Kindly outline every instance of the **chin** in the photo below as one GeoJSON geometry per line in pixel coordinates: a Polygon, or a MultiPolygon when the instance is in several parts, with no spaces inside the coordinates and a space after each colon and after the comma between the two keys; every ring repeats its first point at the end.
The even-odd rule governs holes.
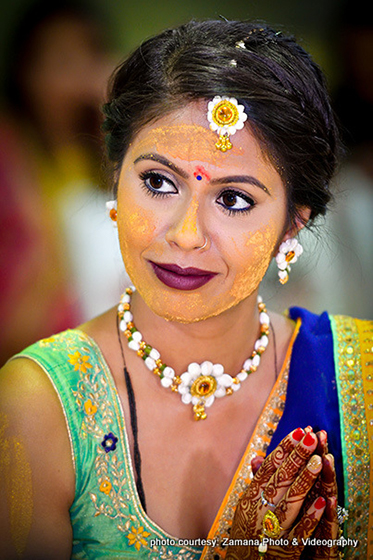
{"type": "Polygon", "coordinates": [[[227,312],[238,304],[237,300],[225,302],[225,305],[220,302],[216,306],[212,305],[206,306],[206,304],[202,303],[204,298],[201,298],[198,304],[190,305],[190,301],[181,309],[177,309],[178,305],[171,306],[166,310],[166,306],[155,306],[145,300],[146,303],[154,313],[169,322],[173,322],[183,324],[196,324],[221,315],[227,312]],[[172,311],[167,310],[172,309],[172,311]]]}

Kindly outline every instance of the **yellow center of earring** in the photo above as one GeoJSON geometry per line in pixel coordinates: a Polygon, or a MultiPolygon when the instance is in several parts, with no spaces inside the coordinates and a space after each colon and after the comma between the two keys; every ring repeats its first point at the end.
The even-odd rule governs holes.
{"type": "Polygon", "coordinates": [[[289,251],[291,252],[288,252],[285,258],[286,262],[290,262],[294,257],[295,256],[295,252],[293,251],[289,251]]]}
{"type": "Polygon", "coordinates": [[[207,397],[214,393],[216,389],[217,385],[216,379],[211,376],[199,376],[194,382],[191,387],[191,392],[192,396],[203,397],[207,397]]]}
{"type": "Polygon", "coordinates": [[[239,118],[239,112],[237,108],[234,104],[227,100],[222,100],[215,106],[212,112],[212,118],[215,123],[219,126],[231,126],[237,123],[239,118]]]}

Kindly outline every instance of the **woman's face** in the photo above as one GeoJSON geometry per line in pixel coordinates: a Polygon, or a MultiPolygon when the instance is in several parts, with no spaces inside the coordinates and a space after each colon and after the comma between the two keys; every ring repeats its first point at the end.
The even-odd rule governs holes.
{"type": "Polygon", "coordinates": [[[199,101],[144,127],[131,144],[122,165],[118,187],[118,228],[121,250],[127,272],[146,304],[158,315],[166,319],[187,323],[200,321],[220,314],[234,306],[239,305],[256,292],[286,228],[286,197],[285,188],[278,172],[263,154],[248,125],[231,137],[233,148],[224,153],[216,149],[217,134],[209,129],[207,118],[207,102],[199,101]]]}

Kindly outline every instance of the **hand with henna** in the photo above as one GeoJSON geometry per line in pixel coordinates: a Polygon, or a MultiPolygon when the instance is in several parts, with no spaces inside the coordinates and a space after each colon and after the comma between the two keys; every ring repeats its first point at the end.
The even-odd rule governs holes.
{"type": "MultiPolygon", "coordinates": [[[[327,433],[323,430],[316,433],[318,441],[315,453],[322,457],[323,466],[321,472],[307,496],[303,504],[300,516],[307,511],[318,497],[321,496],[326,500],[326,507],[320,522],[313,533],[312,537],[323,540],[337,539],[339,526],[337,516],[337,500],[338,492],[336,478],[336,474],[334,468],[334,457],[328,453],[327,433]]],[[[321,560],[339,558],[337,547],[317,547],[309,545],[305,549],[302,554],[302,560],[321,560]]],[[[254,476],[264,461],[263,457],[257,456],[253,458],[251,465],[254,476]]],[[[309,425],[305,430],[306,433],[311,432],[312,428],[309,425]]]]}
{"type": "Polygon", "coordinates": [[[302,509],[307,498],[323,468],[322,457],[314,454],[318,445],[318,437],[311,431],[305,432],[299,428],[288,435],[263,462],[257,460],[254,469],[260,465],[247,491],[237,505],[230,536],[235,542],[227,548],[226,560],[257,560],[259,556],[258,546],[241,546],[239,541],[250,539],[260,540],[263,533],[263,517],[271,510],[278,519],[280,526],[279,534],[271,540],[289,541],[285,547],[282,541],[278,544],[269,542],[264,560],[299,559],[305,546],[302,540],[312,536],[318,526],[327,505],[326,499],[319,494],[305,510],[302,509]]]}
{"type": "MultiPolygon", "coordinates": [[[[327,434],[324,430],[316,434],[318,438],[318,445],[316,451],[322,458],[323,465],[322,470],[311,491],[308,495],[303,505],[304,512],[316,496],[322,496],[326,501],[326,507],[322,518],[313,535],[316,539],[327,540],[334,540],[338,538],[338,533],[339,527],[337,515],[337,499],[338,493],[336,477],[336,473],[334,467],[334,456],[328,453],[327,434]]],[[[335,559],[339,558],[338,553],[338,547],[317,546],[307,546],[302,556],[303,560],[314,560],[335,559]]]]}

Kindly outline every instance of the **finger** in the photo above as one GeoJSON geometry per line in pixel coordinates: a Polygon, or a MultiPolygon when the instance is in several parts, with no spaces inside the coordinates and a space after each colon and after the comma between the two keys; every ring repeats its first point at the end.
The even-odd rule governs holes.
{"type": "Polygon", "coordinates": [[[336,474],[334,464],[334,458],[332,454],[328,454],[322,458],[323,462],[323,467],[321,475],[320,489],[320,493],[326,498],[338,495],[337,494],[337,485],[336,474]]]}
{"type": "MultiPolygon", "coordinates": [[[[327,499],[324,515],[319,524],[314,534],[317,539],[326,540],[330,542],[336,541],[338,534],[339,527],[337,515],[337,498],[334,496],[327,499]]],[[[315,560],[321,560],[326,558],[331,559],[338,558],[338,548],[335,543],[332,547],[317,547],[312,557],[315,560]]]]}
{"type": "Polygon", "coordinates": [[[264,457],[259,456],[255,456],[251,461],[251,466],[253,474],[254,475],[255,475],[261,466],[265,459],[264,457]]]}
{"type": "MultiPolygon", "coordinates": [[[[322,457],[323,465],[321,476],[317,480],[314,485],[312,489],[305,500],[304,507],[308,508],[318,495],[321,495],[325,498],[332,496],[337,495],[337,489],[336,474],[334,468],[334,458],[330,453],[322,457]]],[[[316,452],[319,447],[318,445],[316,452]]]]}
{"type": "Polygon", "coordinates": [[[320,521],[326,506],[326,500],[321,496],[319,496],[308,509],[301,519],[289,534],[289,539],[296,539],[300,543],[304,543],[304,540],[310,537],[313,533],[315,529],[320,521]]]}
{"type": "Polygon", "coordinates": [[[306,465],[310,457],[315,450],[317,445],[317,437],[313,432],[309,432],[303,437],[301,441],[293,450],[274,473],[265,487],[263,491],[265,499],[274,504],[278,503],[283,497],[300,472],[306,465]]]}
{"type": "Polygon", "coordinates": [[[333,535],[332,538],[336,537],[338,533],[338,525],[339,525],[338,521],[337,510],[337,498],[338,497],[335,496],[327,498],[327,503],[324,516],[326,521],[330,522],[330,523],[334,524],[333,531],[334,532],[329,534],[333,535]]]}
{"type": "Polygon", "coordinates": [[[322,461],[321,457],[317,455],[313,455],[303,470],[289,488],[284,496],[278,504],[275,510],[276,515],[278,518],[283,529],[289,529],[295,521],[301,509],[306,496],[309,492],[322,469],[322,461]]]}
{"type": "Polygon", "coordinates": [[[319,525],[315,534],[318,538],[325,539],[335,539],[337,538],[339,526],[337,512],[337,499],[336,495],[331,497],[327,498],[326,503],[324,514],[322,521],[319,525]]]}
{"type": "Polygon", "coordinates": [[[321,456],[325,455],[329,452],[328,451],[327,432],[325,430],[321,430],[316,433],[316,435],[318,439],[318,444],[316,449],[316,453],[321,456]]]}
{"type": "Polygon", "coordinates": [[[285,459],[289,456],[302,439],[304,435],[304,431],[300,428],[298,428],[287,435],[264,461],[254,477],[248,489],[247,495],[251,500],[259,497],[262,490],[266,484],[285,459]]]}

